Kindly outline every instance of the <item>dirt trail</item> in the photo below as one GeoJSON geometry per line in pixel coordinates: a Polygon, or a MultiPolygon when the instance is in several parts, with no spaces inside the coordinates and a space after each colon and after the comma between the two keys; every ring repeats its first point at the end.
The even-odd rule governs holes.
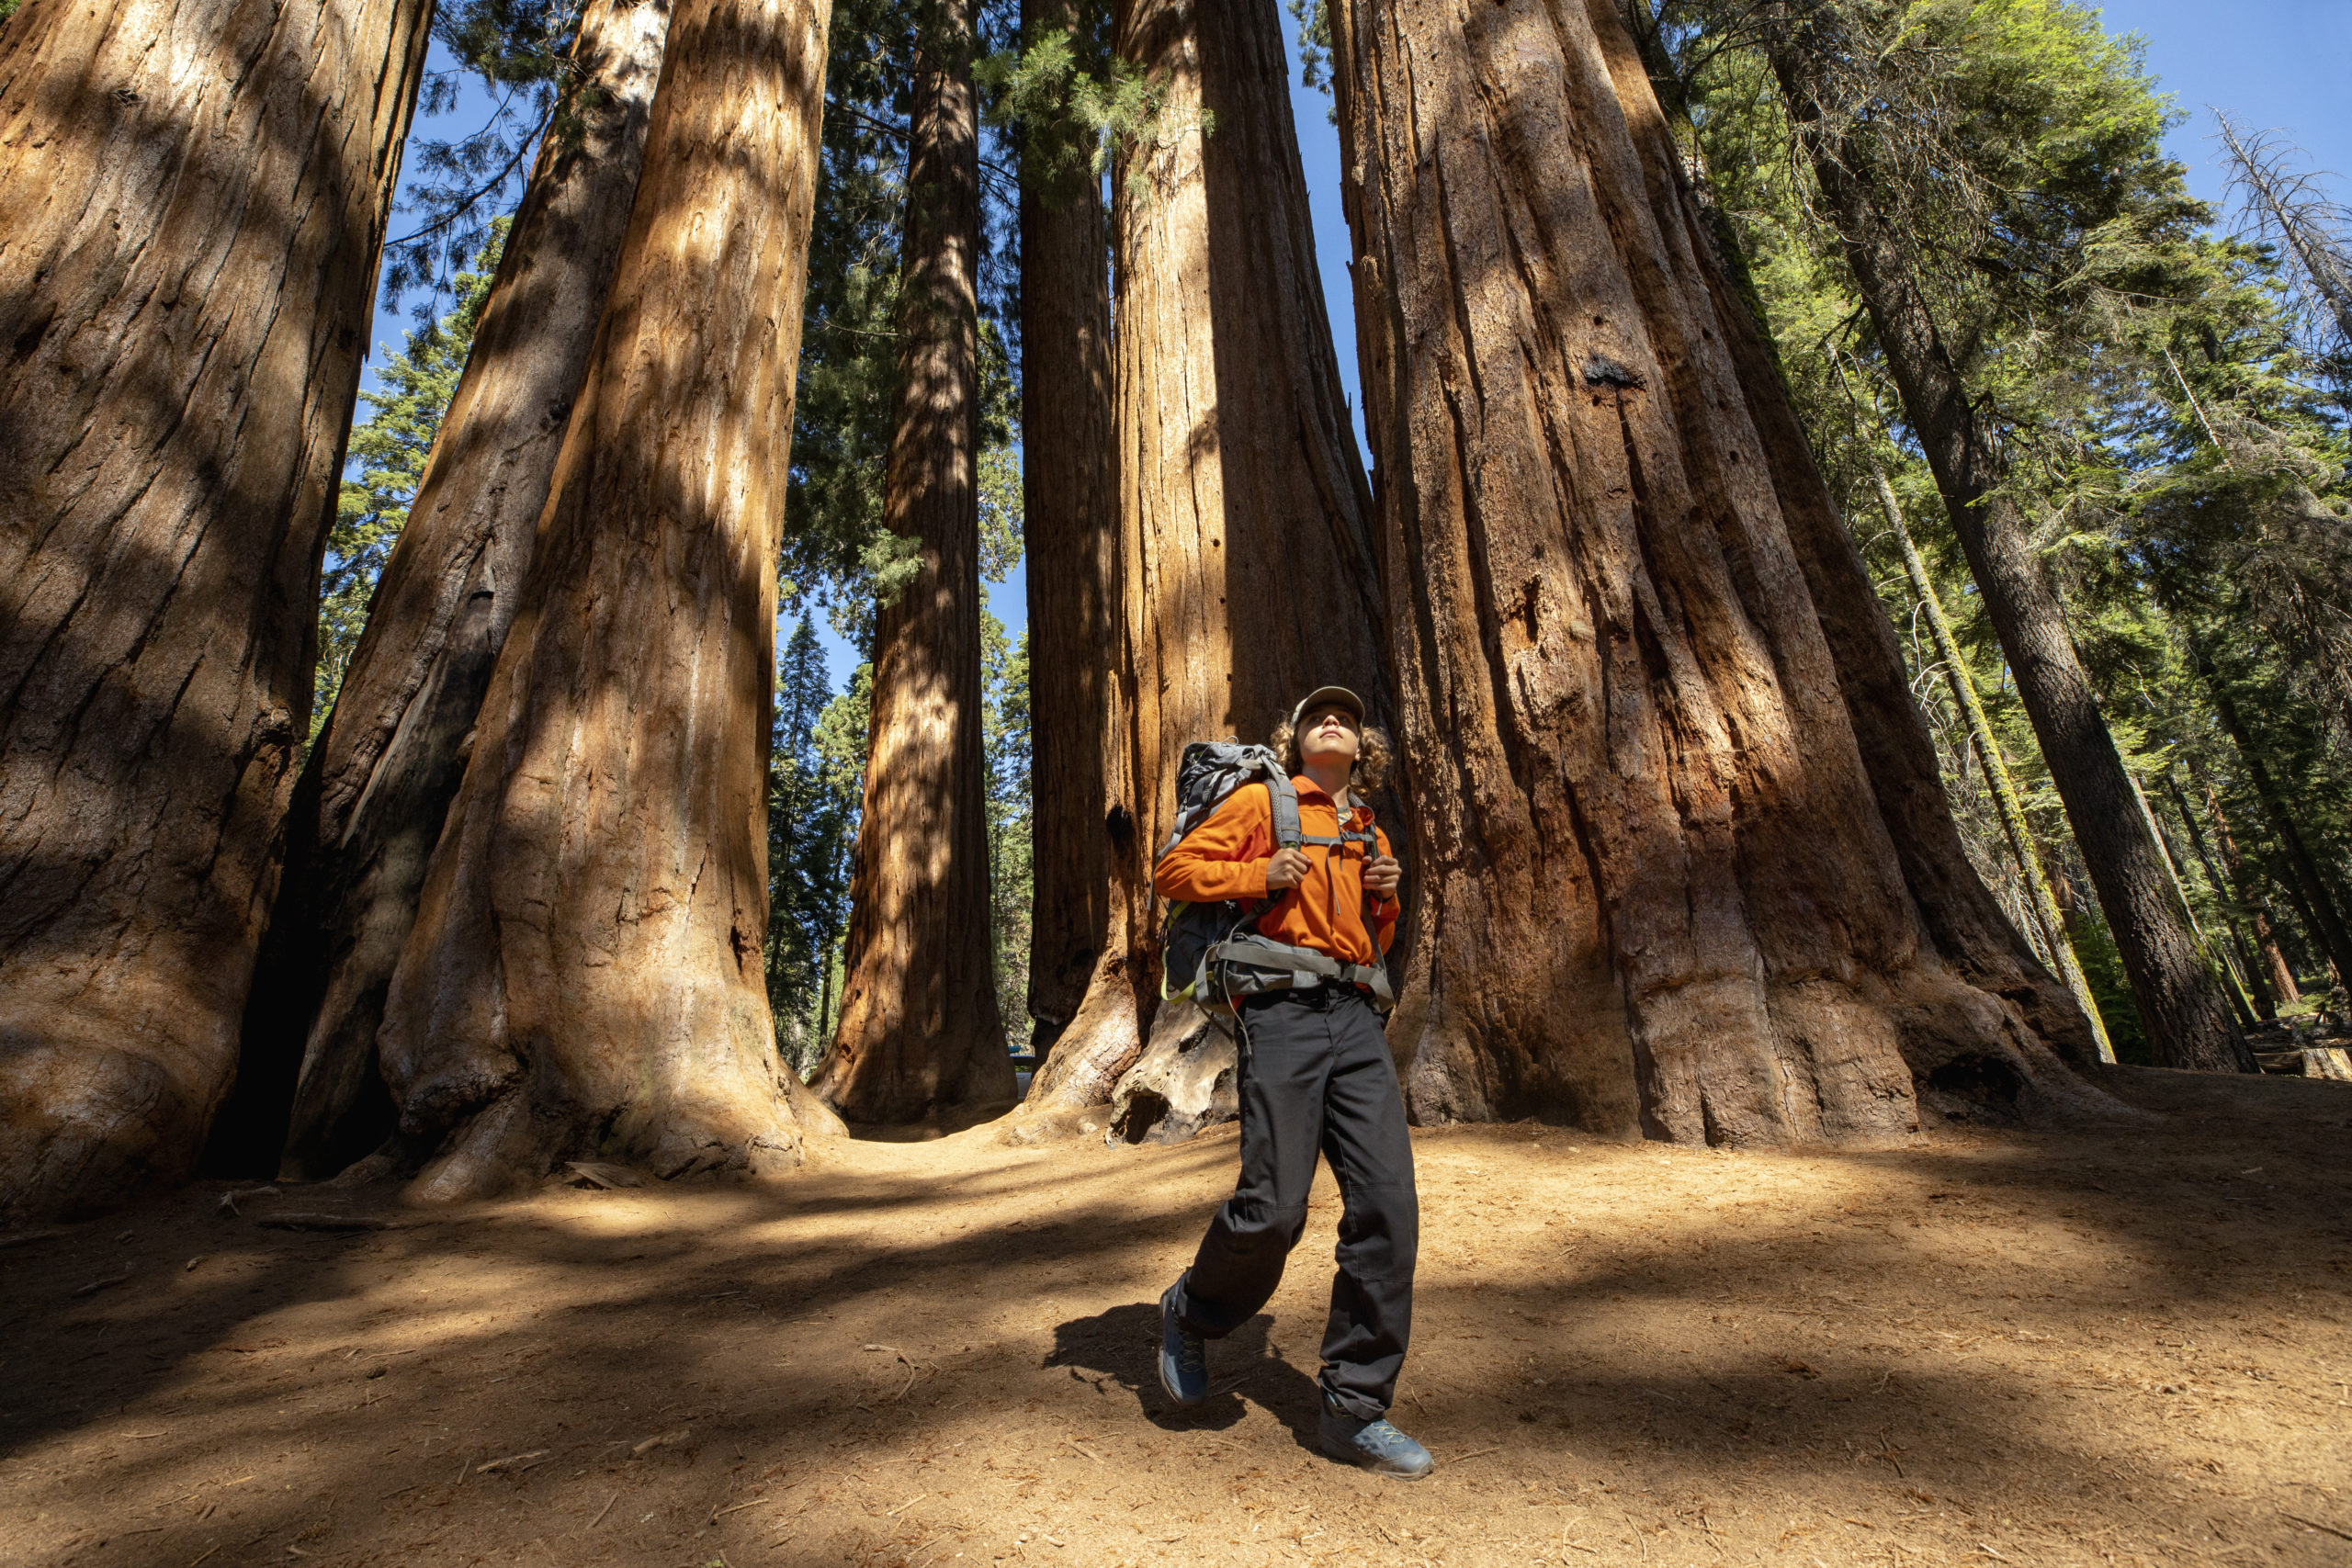
{"type": "Polygon", "coordinates": [[[1905,1149],[1748,1155],[1610,1143],[1532,1124],[1419,1133],[1425,1238],[1415,1346],[1396,1417],[1441,1456],[1435,1477],[1405,1486],[1329,1465],[1312,1450],[1313,1375],[1337,1201],[1326,1187],[1272,1313],[1211,1351],[1216,1398],[1197,1416],[1170,1415],[1151,1374],[1153,1303],[1230,1180],[1231,1132],[1176,1149],[1003,1148],[986,1128],[927,1145],[823,1142],[811,1170],[775,1185],[545,1193],[461,1212],[384,1213],[407,1228],[345,1235],[262,1229],[268,1214],[353,1209],[348,1194],[295,1188],[220,1216],[215,1185],[0,1253],[0,1561],[15,1565],[580,1564],[1283,1563],[2352,1563],[2352,1086],[2134,1072],[2115,1080],[2161,1118],[2076,1136],[1944,1131],[1905,1149]]]}

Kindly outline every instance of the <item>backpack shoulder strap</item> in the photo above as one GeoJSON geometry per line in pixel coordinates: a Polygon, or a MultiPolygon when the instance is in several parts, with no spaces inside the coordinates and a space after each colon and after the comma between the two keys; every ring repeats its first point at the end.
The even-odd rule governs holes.
{"type": "Polygon", "coordinates": [[[1265,782],[1272,802],[1272,828],[1277,848],[1297,848],[1303,840],[1295,785],[1277,769],[1271,772],[1265,782]]]}

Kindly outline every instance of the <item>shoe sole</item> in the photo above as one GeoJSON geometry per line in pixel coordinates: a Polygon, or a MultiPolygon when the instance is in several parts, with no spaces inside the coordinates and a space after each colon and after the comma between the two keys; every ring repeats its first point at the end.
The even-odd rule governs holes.
{"type": "Polygon", "coordinates": [[[1432,1474],[1436,1467],[1433,1460],[1429,1468],[1416,1472],[1386,1467],[1381,1462],[1351,1448],[1336,1448],[1327,1443],[1320,1445],[1327,1457],[1384,1477],[1407,1481],[1418,1481],[1432,1474]]]}

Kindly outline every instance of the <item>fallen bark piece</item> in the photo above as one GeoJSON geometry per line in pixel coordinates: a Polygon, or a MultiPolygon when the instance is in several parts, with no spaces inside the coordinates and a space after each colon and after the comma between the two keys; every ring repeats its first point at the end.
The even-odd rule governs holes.
{"type": "Polygon", "coordinates": [[[375,1217],[308,1213],[290,1213],[259,1218],[256,1224],[262,1227],[287,1230],[347,1233],[399,1230],[406,1227],[406,1222],[375,1217]]]}
{"type": "Polygon", "coordinates": [[[266,1185],[254,1189],[223,1192],[216,1208],[216,1213],[241,1218],[239,1204],[243,1201],[260,1197],[281,1196],[280,1189],[274,1185],[266,1185]]]}
{"type": "Polygon", "coordinates": [[[602,1190],[630,1189],[642,1187],[645,1183],[639,1173],[626,1167],[598,1162],[567,1161],[568,1168],[602,1190]]]}
{"type": "Polygon", "coordinates": [[[543,1450],[516,1454],[484,1462],[475,1469],[474,1473],[479,1474],[501,1472],[518,1472],[547,1461],[551,1451],[543,1450]]]}
{"type": "Polygon", "coordinates": [[[41,1229],[0,1235],[0,1251],[71,1235],[70,1229],[65,1227],[50,1227],[41,1229]]]}

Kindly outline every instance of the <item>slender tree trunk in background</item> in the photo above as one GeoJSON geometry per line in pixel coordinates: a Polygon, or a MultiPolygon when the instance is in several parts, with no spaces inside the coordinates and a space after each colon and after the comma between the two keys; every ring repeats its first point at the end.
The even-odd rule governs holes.
{"type": "Polygon", "coordinates": [[[2341,984],[2352,984],[2352,941],[2334,892],[2304,841],[2290,803],[2278,788],[2234,702],[2199,651],[2196,657],[2222,724],[2233,741],[2254,785],[2256,795],[2285,855],[2307,914],[2306,927],[2320,942],[2341,984]]]}
{"type": "Polygon", "coordinates": [[[814,183],[829,6],[820,0],[677,0],[639,183],[595,346],[562,445],[523,601],[485,697],[470,757],[388,997],[379,1048],[406,1138],[437,1148],[419,1190],[430,1199],[481,1194],[591,1150],[641,1163],[662,1176],[706,1168],[768,1170],[797,1163],[801,1132],[776,1055],[761,963],[766,924],[765,771],[775,610],[775,571],[814,183]]]}
{"type": "Polygon", "coordinates": [[[2257,1020],[2236,975],[2205,932],[2190,900],[2185,878],[2179,871],[2180,852],[2168,829],[2159,821],[2136,776],[2130,781],[2142,819],[2157,847],[2179,913],[2186,921],[2211,974],[2214,975],[2242,1029],[2253,1029],[2257,1020]]]}
{"type": "Polygon", "coordinates": [[[2188,761],[2191,776],[2205,799],[2224,863],[2247,916],[2275,999],[2281,1005],[2293,1005],[2301,999],[2295,976],[2278,944],[2274,918],[2256,879],[2235,842],[2219,792],[2193,755],[2188,761]]]}
{"type": "MultiPolygon", "coordinates": [[[[2178,778],[2167,773],[2166,784],[2201,865],[2218,898],[2233,889],[2233,883],[2225,877],[2178,778]]],[[[2276,1002],[2262,968],[2234,920],[2226,921],[2253,1010],[2258,1019],[2267,1022],[2276,1017],[2276,1002]]]]}
{"type": "Polygon", "coordinates": [[[876,618],[869,757],[855,853],[842,1021],[813,1086],[846,1120],[862,1122],[909,1122],[950,1107],[1012,1103],[1016,1089],[993,987],[982,730],[977,467],[979,417],[977,286],[980,215],[978,109],[971,77],[972,0],[941,0],[924,34],[927,57],[913,91],[899,328],[900,379],[885,482],[885,524],[919,546],[919,573],[876,618]]]}
{"type": "MultiPolygon", "coordinates": [[[[1023,485],[1031,665],[1035,869],[1028,1007],[1042,1063],[1029,1088],[1032,1105],[1078,1093],[1099,1102],[1140,1049],[1136,940],[1148,919],[1148,894],[1138,874],[1120,592],[1117,495],[1112,469],[1109,255],[1101,180],[1091,166],[1091,138],[1076,127],[1028,127],[1021,201],[1023,485]]],[[[1074,0],[1027,0],[1022,17],[1026,39],[1069,31],[1085,69],[1101,75],[1101,7],[1074,0]]]]}
{"type": "MultiPolygon", "coordinates": [[[[1139,821],[1131,852],[1138,878],[1173,824],[1177,761],[1186,742],[1233,736],[1261,743],[1295,701],[1320,683],[1342,683],[1364,696],[1377,723],[1391,713],[1382,663],[1383,613],[1367,484],[1351,430],[1318,277],[1275,0],[1127,0],[1117,8],[1117,53],[1165,92],[1159,134],[1131,154],[1118,186],[1114,418],[1126,635],[1133,670],[1139,821]]],[[[1391,839],[1402,840],[1396,814],[1383,808],[1391,839]]]]}
{"type": "Polygon", "coordinates": [[[565,110],[581,117],[578,141],[548,136],[510,231],[469,357],[329,719],[311,748],[298,796],[286,875],[246,1019],[243,1067],[219,1137],[276,1168],[282,1144],[287,1174],[306,1179],[328,1176],[368,1153],[391,1132],[392,1108],[377,1066],[376,1036],[392,972],[413,923],[425,869],[465,769],[466,743],[517,605],[555,463],[585,371],[630,212],[670,20],[670,0],[597,0],[583,15],[572,62],[579,73],[565,110]]]}
{"type": "Polygon", "coordinates": [[[2046,942],[2096,1041],[2099,1061],[2115,1062],[2113,1048],[2041,862],[2040,854],[2012,778],[1937,591],[1905,523],[1898,499],[1873,454],[1868,459],[1876,496],[1897,542],[1910,582],[1925,612],[1956,705],[1961,708],[1992,793],[2012,854],[2018,863],[2046,942]]]}
{"type": "Polygon", "coordinates": [[[212,0],[117,0],[93,5],[39,4],[10,21],[0,58],[0,330],[11,358],[0,384],[0,1221],[87,1208],[191,1168],[236,1066],[240,1017],[277,880],[281,825],[308,728],[319,568],[369,326],[375,267],[427,41],[425,0],[312,0],[255,8],[212,0]]]}
{"type": "MultiPolygon", "coordinates": [[[[2034,1106],[2084,1092],[1998,998],[1960,981],[1924,938],[1792,533],[1792,508],[1826,509],[1816,475],[1802,494],[1781,484],[1811,462],[1760,347],[1737,356],[1726,340],[1745,312],[1711,261],[1645,74],[1611,2],[1396,5],[1353,0],[1331,10],[1369,427],[1375,446],[1403,748],[1414,779],[1423,941],[1395,1030],[1411,1049],[1408,1095],[1423,1121],[1565,1111],[1594,1129],[1642,1128],[1661,1139],[1739,1144],[1909,1131],[1920,1104],[2034,1106]]],[[[1841,600],[1831,607],[1849,637],[1885,624],[1841,600]]]]}
{"type": "Polygon", "coordinates": [[[1806,28],[1790,23],[1776,34],[1770,55],[1791,117],[1811,142],[1813,167],[1913,430],[1918,437],[2038,737],[2130,978],[2133,996],[2160,1065],[2220,1071],[2256,1071],[2253,1057],[2170,890],[2161,853],[2135,802],[2132,784],[2069,634],[2063,607],[2012,502],[1997,492],[2004,467],[1996,435],[1970,398],[1914,274],[1904,238],[1885,218],[1856,164],[1861,149],[1844,141],[1809,75],[1814,51],[1829,46],[1806,28]]]}

